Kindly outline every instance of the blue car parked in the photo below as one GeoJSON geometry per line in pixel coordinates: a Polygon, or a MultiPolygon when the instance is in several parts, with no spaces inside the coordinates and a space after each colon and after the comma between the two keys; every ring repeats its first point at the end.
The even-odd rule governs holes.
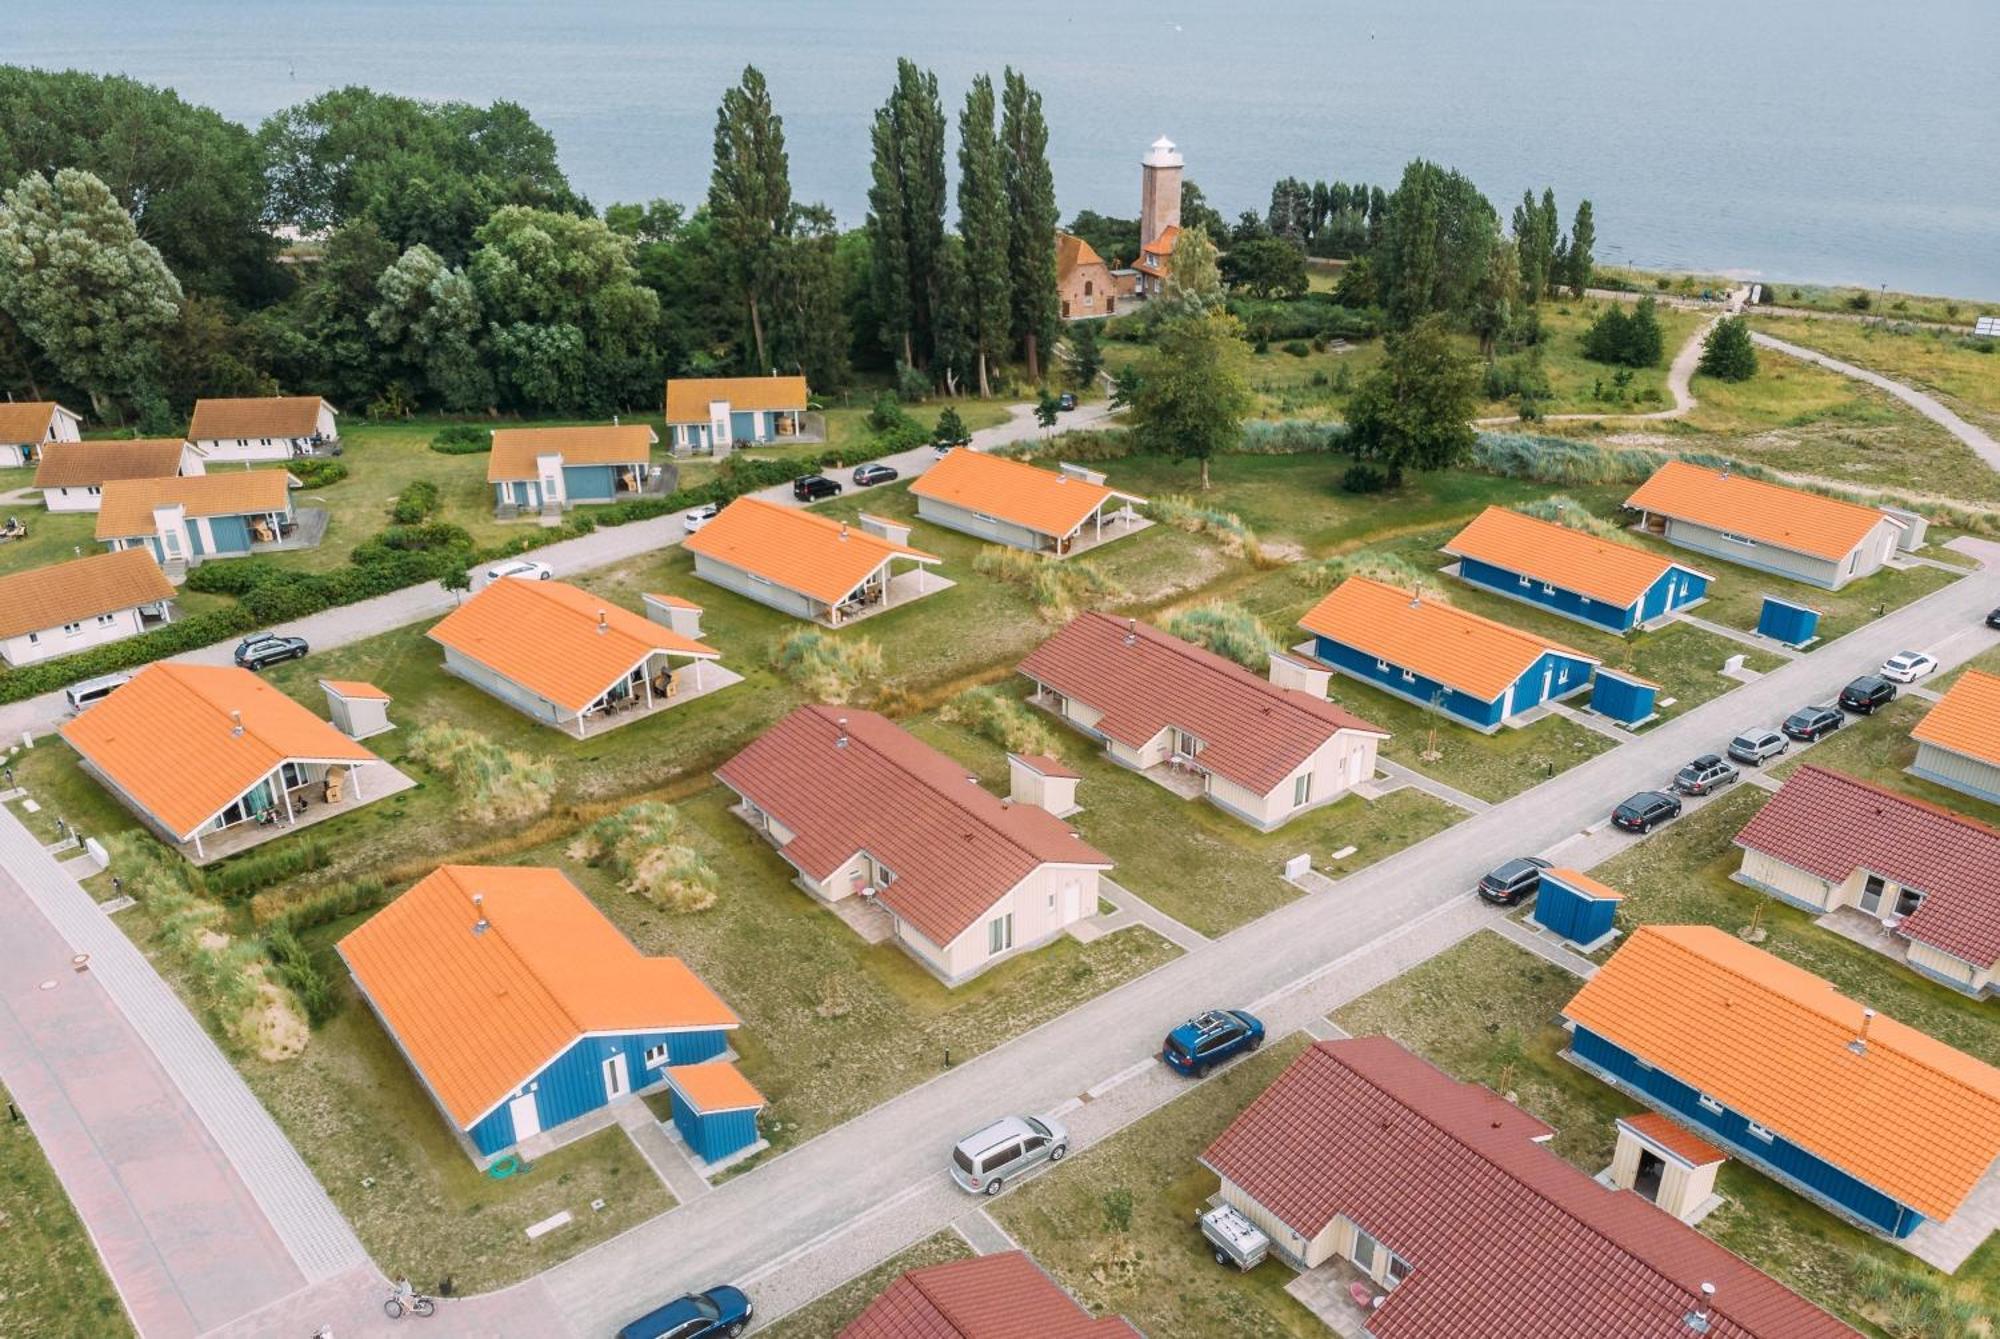
{"type": "Polygon", "coordinates": [[[1166,1038],[1161,1051],[1161,1059],[1176,1072],[1198,1078],[1210,1068],[1243,1051],[1253,1051],[1262,1045],[1265,1035],[1264,1025],[1254,1016],[1241,1010],[1214,1009],[1204,1012],[1175,1028],[1166,1038]]]}
{"type": "Polygon", "coordinates": [[[709,1339],[716,1336],[736,1337],[748,1329],[753,1310],[751,1302],[742,1291],[732,1286],[720,1286],[701,1293],[685,1295],[629,1323],[617,1332],[617,1339],[709,1339]]]}

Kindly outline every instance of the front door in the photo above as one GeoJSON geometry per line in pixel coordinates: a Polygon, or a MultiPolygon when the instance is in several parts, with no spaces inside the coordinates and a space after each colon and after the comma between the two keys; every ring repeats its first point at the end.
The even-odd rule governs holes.
{"type": "Polygon", "coordinates": [[[607,1100],[613,1100],[630,1091],[626,1056],[621,1052],[603,1060],[602,1065],[606,1096],[607,1100]]]}
{"type": "Polygon", "coordinates": [[[1061,923],[1066,925],[1075,921],[1080,914],[1080,886],[1075,880],[1064,884],[1062,891],[1061,906],[1061,923]]]}
{"type": "Polygon", "coordinates": [[[1651,1150],[1641,1149],[1633,1189],[1648,1201],[1656,1202],[1664,1170],[1664,1160],[1651,1150]]]}
{"type": "Polygon", "coordinates": [[[1550,694],[1553,671],[1553,666],[1545,665],[1543,675],[1541,694],[1540,700],[1547,700],[1550,694]]]}
{"type": "Polygon", "coordinates": [[[528,1093],[512,1099],[509,1103],[509,1113],[513,1124],[515,1141],[519,1142],[539,1133],[541,1128],[534,1093],[528,1093]]]}

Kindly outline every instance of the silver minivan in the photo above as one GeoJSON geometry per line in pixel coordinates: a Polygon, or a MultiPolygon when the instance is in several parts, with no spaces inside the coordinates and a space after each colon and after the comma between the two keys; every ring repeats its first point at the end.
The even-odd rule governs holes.
{"type": "Polygon", "coordinates": [[[951,1172],[954,1181],[966,1192],[998,1195],[1006,1181],[1018,1176],[1043,1161],[1060,1161],[1068,1151],[1067,1128],[1052,1119],[1011,1116],[996,1121],[959,1142],[953,1150],[951,1172]]]}

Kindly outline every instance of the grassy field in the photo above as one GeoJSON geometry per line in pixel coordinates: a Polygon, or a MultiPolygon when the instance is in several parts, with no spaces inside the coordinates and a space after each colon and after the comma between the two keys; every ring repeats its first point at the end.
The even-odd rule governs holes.
{"type": "Polygon", "coordinates": [[[1961,413],[1992,427],[2000,425],[2000,339],[1980,339],[1925,327],[1881,321],[1864,323],[1807,318],[1756,317],[1754,328],[1781,339],[1809,347],[1941,397],[1961,413]]]}
{"type": "MultiPolygon", "coordinates": [[[[28,1125],[20,1119],[0,1124],[0,1336],[14,1339],[117,1339],[135,1332],[89,1238],[28,1125]]],[[[0,1088],[0,1102],[10,1096],[0,1088]]]]}
{"type": "MultiPolygon", "coordinates": [[[[1271,419],[1339,420],[1353,390],[1382,360],[1382,342],[1367,338],[1324,349],[1313,349],[1309,342],[1296,342],[1307,351],[1301,354],[1286,351],[1291,341],[1272,342],[1262,353],[1252,351],[1247,354],[1246,375],[1257,401],[1252,417],[1271,419]]],[[[1114,377],[1144,355],[1143,346],[1121,341],[1104,342],[1105,367],[1114,377]]]]}
{"type": "Polygon", "coordinates": [[[762,1339],[829,1339],[843,1330],[874,1300],[905,1272],[967,1258],[974,1253],[957,1231],[945,1230],[926,1239],[757,1331],[762,1339]]]}
{"type": "Polygon", "coordinates": [[[1996,304],[1967,299],[1905,293],[1847,285],[1771,284],[1771,305],[1835,314],[1866,315],[1876,318],[1917,320],[1971,327],[1977,315],[1992,313],[1996,304]],[[1866,298],[1867,306],[1857,309],[1855,300],[1866,298]]]}
{"type": "MultiPolygon", "coordinates": [[[[1586,298],[1544,303],[1539,311],[1543,338],[1539,346],[1539,363],[1549,385],[1549,394],[1539,405],[1544,414],[1589,413],[1645,413],[1674,407],[1667,386],[1668,369],[1676,352],[1712,313],[1662,305],[1657,310],[1663,336],[1663,353],[1656,366],[1630,370],[1592,361],[1583,355],[1583,338],[1592,323],[1614,302],[1610,299],[1586,298]],[[1621,401],[1614,379],[1622,369],[1633,374],[1621,401]]],[[[1511,396],[1486,402],[1478,411],[1479,417],[1506,417],[1516,413],[1518,398],[1511,396]]],[[[1503,368],[1527,363],[1528,353],[1502,354],[1497,361],[1503,368]]]]}
{"type": "MultiPolygon", "coordinates": [[[[1608,1165],[1615,1140],[1614,1120],[1638,1108],[1614,1089],[1598,1083],[1560,1057],[1567,1040],[1555,1016],[1580,982],[1495,934],[1478,934],[1337,1012],[1334,1020],[1355,1033],[1385,1031],[1455,1076],[1516,1095],[1522,1107],[1557,1128],[1553,1151],[1591,1175],[1608,1165]]],[[[1971,1306],[1990,1305],[2000,1278],[2000,1247],[1991,1241],[1950,1279],[1872,1235],[1858,1230],[1733,1160],[1721,1169],[1717,1188],[1727,1202],[1702,1222],[1701,1231],[1779,1280],[1872,1334],[1939,1334],[1936,1329],[1883,1329],[1880,1301],[1865,1282],[1864,1267],[1874,1265],[1923,1285],[1943,1287],[1971,1306]]]]}
{"type": "Polygon", "coordinates": [[[1223,1334],[1249,1339],[1314,1339],[1327,1333],[1323,1323],[1282,1291],[1294,1274],[1274,1257],[1245,1275],[1216,1265],[1193,1220],[1218,1188],[1218,1178],[1195,1161],[1210,1142],[1301,1052],[1306,1039],[1295,1035],[1227,1068],[1121,1132],[1070,1159],[1059,1174],[1037,1178],[999,1199],[991,1212],[1036,1260],[1096,1314],[1122,1314],[1152,1339],[1200,1339],[1223,1334]]]}

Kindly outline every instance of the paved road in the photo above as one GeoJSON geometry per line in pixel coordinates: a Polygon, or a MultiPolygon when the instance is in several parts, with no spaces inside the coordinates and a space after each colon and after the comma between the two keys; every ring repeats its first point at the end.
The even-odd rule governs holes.
{"type": "Polygon", "coordinates": [[[1869,384],[1890,394],[1940,426],[1973,450],[1992,468],[2000,469],[2000,443],[1984,430],[1966,421],[1932,396],[1875,372],[1842,361],[1812,349],[1791,343],[1761,332],[1753,332],[1752,338],[1757,345],[1806,361],[1869,384]]]}
{"type": "MultiPolygon", "coordinates": [[[[337,648],[415,622],[441,616],[455,606],[455,597],[435,581],[330,610],[278,627],[276,631],[305,637],[317,652],[337,648]]],[[[667,517],[599,529],[587,535],[537,548],[528,555],[545,562],[564,577],[613,565],[680,543],[686,536],[679,516],[667,517]]],[[[53,731],[70,713],[61,692],[0,706],[0,739],[15,740],[25,733],[44,734],[53,731]]],[[[973,449],[988,450],[1037,435],[1034,403],[1011,405],[1006,423],[972,433],[973,449]]],[[[1057,433],[1101,426],[1114,412],[1106,401],[1092,401],[1061,417],[1057,433]]],[[[923,473],[936,461],[936,453],[927,446],[884,458],[904,479],[923,473]]],[[[179,662],[229,665],[234,644],[224,642],[169,658],[179,662]]],[[[797,505],[787,484],[761,491],[757,496],[788,505],[797,505]]],[[[475,573],[475,587],[484,577],[475,573]]]]}
{"type": "Polygon", "coordinates": [[[910,1239],[946,1226],[966,1205],[939,1193],[950,1145],[958,1136],[1004,1110],[1055,1111],[1151,1054],[1162,1025],[1204,1001],[1257,999],[1287,982],[1315,980],[1326,965],[1453,904],[1500,852],[1556,849],[1564,861],[1590,866],[1627,843],[1602,821],[1611,800],[1661,782],[1692,754],[1712,748],[1748,721],[1777,720],[1803,702],[1828,700],[1848,680],[1902,646],[1927,648],[1951,666],[2000,641],[1980,620],[2000,599],[2000,545],[1962,540],[1989,563],[1986,569],[1821,648],[1350,878],[1300,899],[868,1112],[740,1178],[545,1273],[526,1288],[557,1305],[578,1335],[601,1336],[647,1305],[684,1288],[753,1275],[775,1258],[807,1250],[888,1203],[910,1239]]]}

